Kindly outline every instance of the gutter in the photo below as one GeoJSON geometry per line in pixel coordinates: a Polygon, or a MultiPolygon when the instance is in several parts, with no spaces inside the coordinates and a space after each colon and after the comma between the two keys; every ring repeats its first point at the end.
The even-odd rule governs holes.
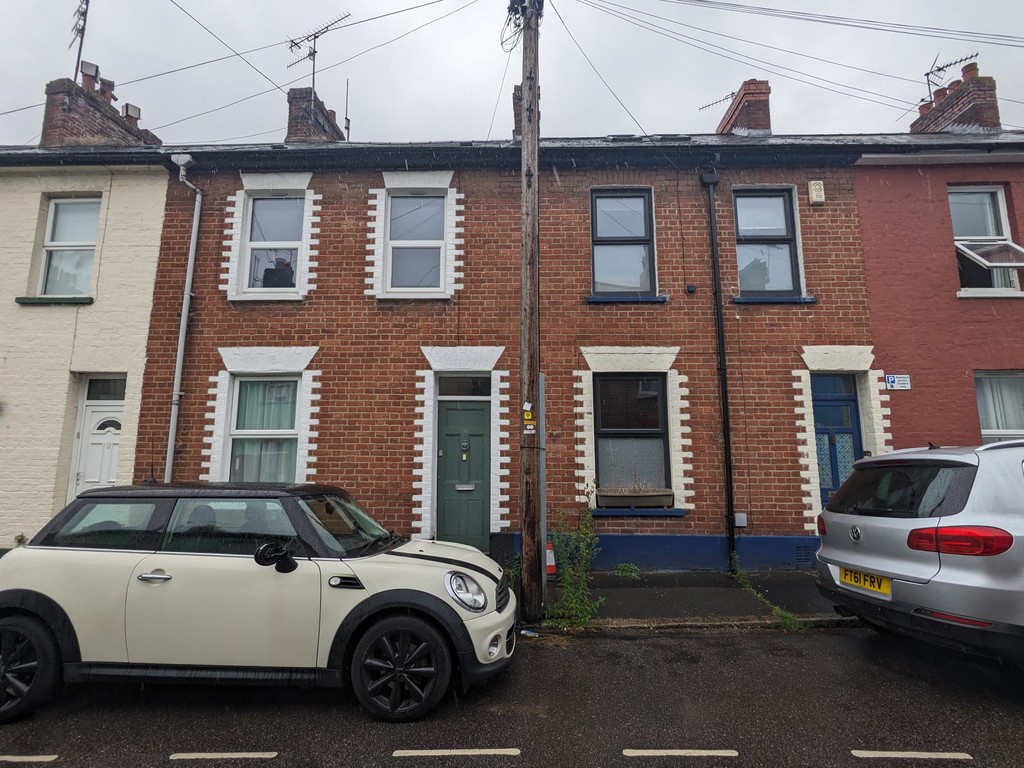
{"type": "Polygon", "coordinates": [[[186,179],[186,170],[195,163],[190,154],[173,154],[170,159],[178,166],[180,182],[195,193],[195,199],[191,234],[181,308],[176,358],[172,391],[171,408],[164,474],[164,483],[170,483],[172,479],[176,434],[180,407],[181,387],[188,321],[192,295],[193,277],[197,250],[198,234],[203,196],[202,191],[186,179]]]}
{"type": "Polygon", "coordinates": [[[725,338],[723,302],[720,271],[720,259],[715,200],[715,187],[720,181],[720,175],[714,169],[700,175],[700,183],[707,189],[708,199],[708,211],[713,279],[715,319],[718,359],[718,367],[722,423],[726,504],[726,514],[728,561],[730,573],[736,573],[736,519],[733,483],[733,464],[731,440],[731,423],[729,407],[727,361],[725,338]]]}

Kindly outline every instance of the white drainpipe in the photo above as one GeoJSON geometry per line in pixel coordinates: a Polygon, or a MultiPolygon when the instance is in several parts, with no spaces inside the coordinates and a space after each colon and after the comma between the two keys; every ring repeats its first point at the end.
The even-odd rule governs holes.
{"type": "Polygon", "coordinates": [[[195,193],[195,200],[191,235],[181,310],[171,405],[171,409],[164,475],[164,483],[171,483],[181,393],[181,383],[183,368],[187,328],[192,295],[193,276],[196,256],[203,193],[186,179],[186,170],[195,163],[189,154],[172,154],[171,159],[179,167],[179,181],[195,193]]]}

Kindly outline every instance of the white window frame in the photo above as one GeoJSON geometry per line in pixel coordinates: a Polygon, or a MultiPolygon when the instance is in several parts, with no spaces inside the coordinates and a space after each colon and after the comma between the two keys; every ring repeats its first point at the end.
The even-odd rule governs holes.
{"type": "Polygon", "coordinates": [[[70,296],[90,296],[92,292],[92,280],[95,272],[96,246],[99,227],[99,221],[102,214],[102,199],[99,195],[90,197],[60,198],[51,198],[48,203],[47,215],[43,237],[42,259],[39,280],[38,295],[47,297],[70,296]],[[70,294],[50,293],[46,291],[50,265],[50,253],[54,250],[91,252],[92,258],[89,275],[89,290],[83,294],[70,294]],[[51,241],[51,235],[55,212],[58,205],[98,204],[97,212],[96,233],[91,241],[51,241]]]}
{"type": "MultiPolygon", "coordinates": [[[[407,300],[450,299],[462,286],[463,268],[462,212],[464,207],[461,202],[464,196],[451,186],[454,172],[450,171],[382,171],[383,188],[369,190],[369,220],[365,295],[384,300],[407,300]],[[427,288],[391,288],[391,243],[389,237],[391,196],[427,196],[444,196],[444,236],[441,245],[439,286],[427,288]]],[[[401,246],[414,247],[422,241],[398,241],[401,246]]],[[[427,246],[436,246],[438,241],[426,241],[427,246]]]]}
{"type": "Polygon", "coordinates": [[[299,301],[316,288],[320,201],[322,197],[309,187],[312,177],[312,172],[264,173],[241,172],[242,188],[227,198],[224,245],[220,289],[225,292],[229,301],[299,301]],[[258,243],[257,248],[298,247],[294,272],[294,287],[270,288],[248,288],[252,246],[249,241],[253,200],[273,197],[304,199],[301,238],[299,243],[258,243]]]}
{"type": "Polygon", "coordinates": [[[299,379],[295,426],[298,436],[295,473],[295,483],[311,482],[316,472],[316,462],[319,416],[319,394],[321,371],[309,367],[319,348],[314,347],[221,347],[218,351],[223,361],[224,368],[209,379],[211,387],[208,392],[206,420],[202,467],[199,479],[212,482],[225,481],[230,477],[230,452],[231,434],[237,413],[237,386],[233,383],[237,379],[263,380],[276,379],[299,379]]]}
{"type": "MultiPolygon", "coordinates": [[[[232,469],[231,465],[233,444],[236,439],[294,439],[297,455],[299,446],[299,411],[301,396],[301,377],[296,375],[284,376],[264,376],[248,374],[249,375],[232,375],[231,380],[231,407],[225,443],[225,453],[226,479],[230,479],[232,469]],[[293,415],[293,427],[288,430],[261,429],[257,430],[242,430],[237,427],[239,396],[242,382],[290,382],[295,384],[295,409],[293,415]]],[[[293,471],[292,479],[284,482],[296,482],[296,477],[293,471]]],[[[263,480],[247,481],[248,482],[264,482],[263,480]]]]}
{"type": "Polygon", "coordinates": [[[245,211],[242,246],[240,250],[239,277],[239,287],[243,294],[257,295],[264,294],[297,294],[299,264],[303,257],[303,246],[302,227],[300,223],[299,239],[291,241],[253,241],[251,237],[252,221],[255,200],[264,199],[291,199],[302,200],[305,218],[305,190],[272,190],[274,191],[247,192],[245,196],[245,211]],[[261,250],[284,249],[292,249],[296,251],[293,273],[294,287],[253,287],[249,285],[251,278],[252,253],[254,249],[261,250]]]}
{"type": "Polygon", "coordinates": [[[1007,269],[1010,286],[985,288],[963,287],[958,291],[958,296],[1005,296],[1024,297],[1020,284],[1017,269],[1024,269],[1024,248],[1014,243],[1009,233],[1009,219],[1003,186],[995,185],[962,186],[952,185],[947,187],[947,206],[949,195],[960,193],[994,193],[996,200],[996,211],[1003,234],[999,236],[953,238],[956,251],[987,270],[1007,269]],[[1003,244],[1020,253],[1021,262],[1016,266],[991,262],[973,250],[971,246],[1003,244]]]}
{"type": "MultiPolygon", "coordinates": [[[[983,443],[990,443],[1008,440],[1024,439],[1024,429],[985,429],[981,429],[983,443]]],[[[1024,371],[976,371],[975,376],[975,391],[977,396],[979,379],[1015,378],[1024,380],[1024,371]]],[[[979,426],[981,419],[981,415],[979,411],[979,426]]]]}
{"type": "Polygon", "coordinates": [[[448,189],[388,189],[385,219],[385,244],[386,253],[384,266],[385,284],[386,292],[392,294],[402,293],[415,294],[436,294],[444,289],[445,281],[446,244],[448,195],[448,189]],[[407,198],[431,198],[443,200],[442,217],[442,240],[400,240],[396,241],[391,238],[391,214],[393,201],[396,197],[407,198]],[[438,282],[437,286],[411,287],[396,287],[392,285],[393,263],[393,251],[395,247],[402,248],[438,248],[438,282]]]}

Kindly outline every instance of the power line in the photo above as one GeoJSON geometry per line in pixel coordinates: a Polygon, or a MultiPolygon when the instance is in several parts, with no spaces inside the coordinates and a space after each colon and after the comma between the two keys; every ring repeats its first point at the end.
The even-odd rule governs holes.
{"type": "Polygon", "coordinates": [[[727,34],[685,23],[672,19],[614,3],[609,0],[597,0],[604,4],[632,11],[636,13],[690,29],[765,48],[856,71],[911,83],[918,84],[919,80],[900,76],[843,63],[756,41],[727,34]]]}
{"type": "Polygon", "coordinates": [[[895,109],[903,109],[911,103],[905,100],[850,86],[784,66],[757,59],[690,36],[684,35],[610,9],[587,0],[580,0],[581,3],[597,10],[668,38],[711,54],[749,66],[754,61],[763,71],[825,90],[834,93],[855,98],[895,109]],[[872,98],[849,92],[855,90],[870,94],[878,98],[872,98]],[[813,80],[818,80],[846,89],[842,90],[829,87],[813,80]],[[779,69],[795,72],[804,77],[798,77],[778,71],[779,69]],[[902,106],[879,101],[878,97],[897,102],[902,106]],[[716,48],[729,53],[722,53],[711,48],[716,48]],[[705,45],[713,47],[708,49],[705,45]],[[809,80],[803,78],[814,78],[809,80]]]}
{"type": "MultiPolygon", "coordinates": [[[[461,11],[479,1],[471,0],[468,3],[454,10],[387,41],[367,49],[335,64],[330,65],[321,69],[321,73],[351,61],[361,56],[397,41],[426,27],[461,11]]],[[[257,97],[272,93],[274,89],[269,89],[242,98],[221,106],[185,117],[153,128],[154,131],[181,123],[199,117],[223,110],[257,97]]],[[[288,86],[310,78],[306,75],[282,84],[288,86]]]]}
{"type": "Polygon", "coordinates": [[[638,127],[644,136],[648,136],[647,132],[628,108],[618,96],[598,70],[592,61],[569,29],[554,3],[553,0],[550,0],[552,7],[555,11],[557,17],[562,24],[570,38],[579,50],[600,80],[615,99],[638,127]]]}
{"type": "Polygon", "coordinates": [[[920,36],[959,40],[965,42],[977,42],[1010,47],[1024,47],[1024,37],[1016,36],[932,27],[811,13],[759,6],[751,6],[717,0],[658,0],[664,2],[720,10],[770,16],[788,19],[920,36]]]}
{"type": "Polygon", "coordinates": [[[250,62],[241,54],[178,3],[177,0],[168,0],[175,6],[217,40],[234,53],[233,54],[239,58],[262,77],[273,85],[284,94],[286,92],[263,72],[250,62]]]}
{"type": "Polygon", "coordinates": [[[509,49],[504,70],[500,85],[498,91],[498,95],[495,104],[487,134],[486,140],[489,141],[494,122],[501,98],[502,95],[513,50],[509,49]]]}
{"type": "Polygon", "coordinates": [[[36,108],[45,106],[45,102],[27,106],[6,111],[0,112],[0,116],[7,115],[36,108]]]}

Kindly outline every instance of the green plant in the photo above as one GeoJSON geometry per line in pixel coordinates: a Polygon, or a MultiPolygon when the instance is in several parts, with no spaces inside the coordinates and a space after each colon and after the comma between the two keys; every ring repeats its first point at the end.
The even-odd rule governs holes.
{"type": "Polygon", "coordinates": [[[564,510],[556,513],[552,536],[552,543],[559,574],[559,597],[556,603],[548,608],[545,615],[548,620],[565,627],[586,628],[592,623],[605,598],[591,598],[590,585],[592,563],[599,551],[598,538],[594,530],[593,518],[588,504],[580,509],[575,527],[569,527],[564,510]]]}
{"type": "Polygon", "coordinates": [[[777,624],[782,631],[793,634],[800,634],[806,631],[806,626],[798,617],[773,603],[754,586],[747,575],[740,568],[740,563],[738,554],[734,552],[731,557],[732,569],[732,576],[740,585],[768,607],[777,624]]]}
{"type": "Polygon", "coordinates": [[[613,569],[612,574],[616,576],[640,582],[643,578],[642,572],[638,566],[632,563],[620,563],[613,569]]]}

